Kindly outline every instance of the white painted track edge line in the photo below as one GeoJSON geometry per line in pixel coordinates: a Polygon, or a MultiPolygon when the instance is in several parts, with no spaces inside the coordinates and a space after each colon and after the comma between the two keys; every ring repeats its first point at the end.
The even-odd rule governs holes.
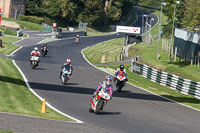
{"type": "MultiPolygon", "coordinates": [[[[155,93],[152,92],[140,87],[134,85],[130,83],[127,83],[130,85],[134,87],[142,90],[157,96],[170,101],[175,103],[189,108],[200,112],[200,110],[192,107],[178,102],[167,98],[159,95],[155,93]]],[[[85,60],[92,66],[97,69],[113,76],[114,76],[114,75],[110,73],[100,69],[87,60],[87,59],[84,54],[83,51],[88,48],[91,46],[87,47],[81,50],[82,55],[85,60]]],[[[100,43],[108,42],[106,41],[96,44],[97,45],[102,44],[100,43]]]]}
{"type": "MultiPolygon", "coordinates": [[[[15,65],[18,70],[22,76],[26,84],[26,85],[32,93],[36,96],[42,101],[43,101],[43,98],[38,95],[30,86],[27,79],[21,70],[17,65],[14,60],[12,60],[14,65],[15,65]]],[[[64,113],[58,110],[51,105],[47,102],[46,101],[46,105],[55,111],[65,116],[70,118],[71,119],[77,121],[75,122],[73,123],[83,123],[83,122],[79,120],[64,113]]],[[[74,122],[69,122],[72,123],[74,122]]]]}

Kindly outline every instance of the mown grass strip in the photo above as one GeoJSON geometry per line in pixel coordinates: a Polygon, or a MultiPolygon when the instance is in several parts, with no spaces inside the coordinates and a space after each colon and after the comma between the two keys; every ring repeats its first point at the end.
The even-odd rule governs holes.
{"type": "Polygon", "coordinates": [[[47,107],[47,113],[44,114],[40,113],[40,111],[42,103],[36,96],[31,93],[25,84],[25,83],[22,77],[15,66],[13,64],[11,60],[6,58],[0,58],[0,106],[0,111],[5,112],[10,112],[15,113],[28,115],[41,117],[46,118],[61,120],[72,121],[72,120],[59,114],[53,110],[47,107]]]}
{"type": "Polygon", "coordinates": [[[21,39],[22,38],[8,37],[4,36],[0,36],[0,40],[2,40],[3,46],[4,47],[0,47],[0,54],[8,54],[9,55],[10,54],[15,50],[19,48],[20,47],[12,44],[12,43],[17,41],[21,39]]]}
{"type": "Polygon", "coordinates": [[[16,22],[16,23],[20,24],[20,28],[24,29],[39,30],[44,30],[44,27],[38,24],[26,21],[22,21],[17,19],[11,18],[2,18],[3,20],[12,21],[16,22]]]}
{"type": "Polygon", "coordinates": [[[0,133],[15,133],[11,131],[1,130],[0,130],[0,133]]]}
{"type": "Polygon", "coordinates": [[[91,62],[91,63],[95,64],[104,63],[115,62],[120,61],[120,55],[122,51],[123,46],[124,38],[120,38],[110,41],[105,42],[100,45],[92,46],[88,49],[84,51],[83,51],[86,56],[86,58],[90,60],[91,62]]]}

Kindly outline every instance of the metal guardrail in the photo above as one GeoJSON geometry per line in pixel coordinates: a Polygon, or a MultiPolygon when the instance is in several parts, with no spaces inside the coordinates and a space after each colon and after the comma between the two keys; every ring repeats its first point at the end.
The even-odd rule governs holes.
{"type": "Polygon", "coordinates": [[[182,93],[184,94],[193,96],[199,99],[200,99],[200,82],[193,81],[188,79],[185,79],[179,76],[173,74],[169,74],[169,73],[163,71],[157,70],[147,65],[135,62],[133,59],[131,62],[131,71],[140,74],[144,77],[152,81],[153,82],[159,83],[160,85],[167,86],[174,90],[178,90],[182,93]]]}

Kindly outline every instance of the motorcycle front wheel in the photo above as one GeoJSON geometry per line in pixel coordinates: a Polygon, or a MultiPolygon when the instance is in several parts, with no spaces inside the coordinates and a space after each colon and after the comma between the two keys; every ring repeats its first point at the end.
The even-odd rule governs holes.
{"type": "Polygon", "coordinates": [[[99,114],[102,107],[104,103],[105,102],[101,99],[100,99],[96,106],[96,109],[94,111],[95,114],[99,114]]]}
{"type": "Polygon", "coordinates": [[[89,104],[89,112],[92,113],[93,111],[91,105],[92,107],[92,101],[93,99],[91,97],[89,104]]]}
{"type": "Polygon", "coordinates": [[[30,64],[32,65],[32,69],[35,69],[36,65],[34,63],[30,64]]]}

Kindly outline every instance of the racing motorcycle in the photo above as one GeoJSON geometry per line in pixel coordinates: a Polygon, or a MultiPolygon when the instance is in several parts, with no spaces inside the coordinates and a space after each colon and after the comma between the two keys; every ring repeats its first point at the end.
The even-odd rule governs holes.
{"type": "Polygon", "coordinates": [[[37,56],[31,56],[31,60],[30,58],[32,69],[36,69],[34,68],[37,67],[39,62],[39,57],[37,56]]]}
{"type": "Polygon", "coordinates": [[[42,49],[42,54],[44,58],[46,54],[47,56],[47,47],[45,45],[42,49]]]}
{"type": "Polygon", "coordinates": [[[76,37],[75,42],[77,45],[79,42],[80,38],[76,37]]]}
{"type": "Polygon", "coordinates": [[[61,76],[62,84],[65,85],[66,85],[67,82],[70,78],[71,72],[72,74],[71,69],[69,69],[63,68],[63,71],[61,76]]]}
{"type": "Polygon", "coordinates": [[[100,113],[100,110],[103,110],[103,108],[105,105],[111,98],[110,94],[107,92],[106,92],[105,88],[102,88],[95,97],[92,97],[89,103],[89,112],[94,112],[96,114],[100,113]]]}
{"type": "Polygon", "coordinates": [[[120,75],[122,76],[118,75],[117,74],[116,81],[116,87],[118,92],[121,92],[121,90],[125,85],[126,79],[127,79],[125,75],[120,75]]]}

